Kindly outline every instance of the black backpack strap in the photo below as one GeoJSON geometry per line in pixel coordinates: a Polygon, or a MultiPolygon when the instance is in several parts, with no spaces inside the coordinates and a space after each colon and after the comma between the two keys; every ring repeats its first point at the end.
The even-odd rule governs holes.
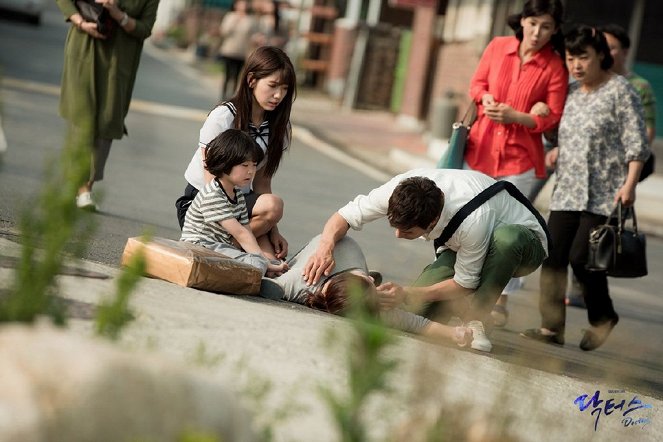
{"type": "Polygon", "coordinates": [[[545,221],[539,212],[535,209],[531,203],[511,182],[505,181],[498,181],[482,191],[455,213],[438,238],[434,240],[434,247],[436,255],[439,247],[444,246],[462,223],[469,215],[491,198],[503,190],[507,190],[511,196],[517,200],[527,208],[536,218],[544,230],[548,243],[549,248],[551,243],[549,232],[545,221]]]}
{"type": "Polygon", "coordinates": [[[467,217],[479,207],[495,195],[504,189],[503,185],[501,185],[502,181],[498,181],[489,187],[485,189],[473,198],[455,213],[438,238],[434,240],[434,246],[437,256],[437,249],[441,246],[445,245],[461,224],[467,217]]]}
{"type": "Polygon", "coordinates": [[[504,188],[508,191],[511,196],[517,200],[527,208],[535,217],[541,226],[545,234],[547,240],[548,250],[549,251],[552,243],[550,233],[548,229],[547,224],[545,220],[537,209],[533,205],[528,198],[519,191],[513,183],[505,181],[500,181],[504,184],[504,188]]]}

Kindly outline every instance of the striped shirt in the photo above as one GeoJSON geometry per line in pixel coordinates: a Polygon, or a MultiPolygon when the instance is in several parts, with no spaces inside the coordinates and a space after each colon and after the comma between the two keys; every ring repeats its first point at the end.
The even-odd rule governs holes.
{"type": "Polygon", "coordinates": [[[221,222],[228,219],[235,218],[243,225],[247,225],[249,221],[247,208],[244,195],[239,188],[235,188],[235,200],[231,199],[216,179],[205,186],[196,196],[187,212],[180,240],[199,244],[205,246],[212,246],[218,243],[224,243],[232,245],[232,236],[221,227],[221,222]]]}

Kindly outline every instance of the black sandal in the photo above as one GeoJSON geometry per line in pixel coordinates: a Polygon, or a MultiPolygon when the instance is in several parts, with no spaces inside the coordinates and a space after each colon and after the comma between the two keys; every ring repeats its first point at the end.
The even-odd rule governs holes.
{"type": "Polygon", "coordinates": [[[594,331],[590,330],[584,330],[584,335],[579,345],[580,348],[585,351],[589,351],[594,350],[602,345],[605,341],[619,320],[619,317],[616,317],[606,323],[602,324],[598,327],[605,327],[605,329],[599,334],[594,331]]]}

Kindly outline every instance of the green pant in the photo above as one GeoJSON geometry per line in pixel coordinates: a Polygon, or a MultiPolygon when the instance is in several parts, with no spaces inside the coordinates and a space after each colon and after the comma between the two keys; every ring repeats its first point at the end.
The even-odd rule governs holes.
{"type": "MultiPolygon", "coordinates": [[[[496,228],[493,233],[487,255],[482,268],[479,285],[475,291],[470,310],[463,319],[467,321],[477,319],[483,321],[492,309],[507,283],[513,277],[520,277],[531,273],[539,267],[544,259],[546,254],[538,237],[532,230],[520,225],[503,225],[496,228]]],[[[415,282],[414,286],[429,286],[453,277],[456,258],[456,252],[448,249],[441,253],[435,261],[426,267],[415,282]]],[[[449,302],[443,301],[436,301],[427,306],[424,312],[426,317],[444,320],[451,315],[449,302]]]]}

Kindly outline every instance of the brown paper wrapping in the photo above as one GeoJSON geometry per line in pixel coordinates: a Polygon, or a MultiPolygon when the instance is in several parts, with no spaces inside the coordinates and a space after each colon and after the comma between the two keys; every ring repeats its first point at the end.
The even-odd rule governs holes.
{"type": "Polygon", "coordinates": [[[195,244],[156,237],[145,243],[138,237],[128,238],[122,257],[121,265],[126,266],[130,260],[140,249],[144,249],[146,264],[146,275],[172,282],[181,286],[228,294],[245,295],[256,295],[260,292],[261,272],[256,268],[195,244]]]}

